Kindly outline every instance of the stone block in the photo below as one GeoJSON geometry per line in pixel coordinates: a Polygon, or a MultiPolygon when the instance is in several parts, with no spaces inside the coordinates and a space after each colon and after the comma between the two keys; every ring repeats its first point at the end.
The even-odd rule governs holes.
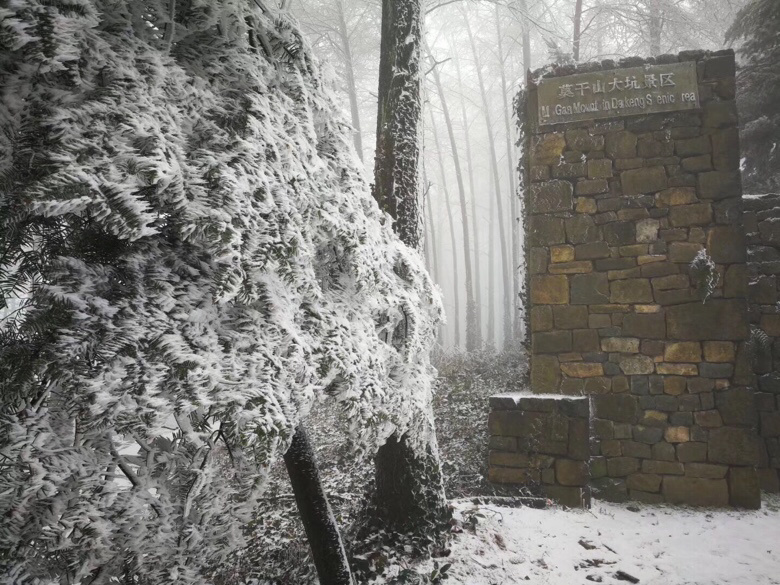
{"type": "Polygon", "coordinates": [[[574,305],[559,305],[553,307],[554,324],[556,329],[575,329],[588,327],[588,314],[587,307],[574,305]]]}
{"type": "Polygon", "coordinates": [[[498,436],[493,436],[491,435],[489,439],[489,449],[493,450],[511,452],[515,452],[517,449],[517,441],[516,437],[498,436]]]}
{"type": "Polygon", "coordinates": [[[703,80],[720,79],[732,79],[736,74],[736,68],[734,54],[730,51],[725,54],[711,57],[704,62],[704,73],[703,80]]]}
{"type": "Polygon", "coordinates": [[[639,353],[640,342],[638,338],[623,338],[609,337],[601,340],[601,349],[606,352],[627,353],[639,353]]]}
{"type": "Polygon", "coordinates": [[[637,303],[653,303],[653,293],[648,279],[628,279],[613,281],[610,286],[610,302],[615,303],[624,303],[628,304],[637,303]]]}
{"type": "Polygon", "coordinates": [[[593,218],[589,215],[583,214],[578,214],[573,217],[565,219],[565,227],[568,241],[573,244],[580,244],[597,242],[601,239],[598,228],[594,222],[593,218]]]}
{"type": "Polygon", "coordinates": [[[605,179],[594,179],[592,180],[588,179],[586,180],[579,180],[576,185],[576,194],[579,196],[595,195],[597,194],[609,192],[609,185],[605,179]]]}
{"type": "Polygon", "coordinates": [[[551,485],[546,485],[543,490],[546,497],[558,503],[559,505],[571,508],[590,508],[590,492],[588,488],[551,485]]]}
{"type": "Polygon", "coordinates": [[[622,325],[622,331],[625,336],[636,337],[642,339],[664,339],[666,336],[666,323],[664,313],[646,314],[639,314],[633,313],[625,315],[622,325]]]}
{"type": "Polygon", "coordinates": [[[726,425],[755,425],[758,421],[758,416],[755,401],[755,394],[753,390],[749,388],[731,388],[716,392],[715,396],[717,409],[720,411],[722,419],[726,425]]]}
{"type": "Polygon", "coordinates": [[[557,357],[548,355],[533,355],[531,358],[531,374],[530,378],[532,391],[539,394],[552,393],[557,393],[559,389],[561,374],[559,362],[557,357]]]}
{"type": "Polygon", "coordinates": [[[690,429],[687,427],[682,427],[680,426],[676,427],[672,426],[665,429],[664,436],[666,442],[672,444],[689,442],[690,438],[690,429]]]}
{"type": "Polygon", "coordinates": [[[689,276],[685,274],[671,274],[669,275],[656,277],[652,279],[652,285],[655,290],[661,290],[686,289],[690,286],[689,276]]]}
{"type": "Polygon", "coordinates": [[[709,153],[697,156],[690,156],[692,157],[682,159],[681,164],[684,171],[691,173],[695,173],[713,170],[712,156],[709,153]]]}
{"type": "Polygon", "coordinates": [[[627,441],[621,441],[622,456],[634,457],[642,459],[647,459],[651,457],[651,446],[647,444],[635,441],[627,441]]]}
{"type": "Polygon", "coordinates": [[[716,169],[722,171],[733,171],[739,169],[740,157],[740,153],[739,136],[737,128],[727,128],[716,132],[711,136],[713,147],[713,164],[716,169]]]}
{"type": "Polygon", "coordinates": [[[573,459],[581,461],[588,461],[590,456],[589,441],[589,434],[588,421],[585,419],[575,419],[570,421],[569,426],[569,435],[568,456],[573,459]]]}
{"type": "Polygon", "coordinates": [[[631,159],[637,156],[637,136],[632,132],[622,131],[608,134],[607,133],[605,147],[607,155],[614,159],[631,159]]]}
{"type": "Polygon", "coordinates": [[[659,221],[655,219],[645,219],[637,222],[636,225],[636,241],[640,243],[647,243],[656,241],[658,238],[658,233],[660,225],[659,221]]]}
{"type": "Polygon", "coordinates": [[[608,258],[610,255],[609,245],[603,241],[583,244],[575,246],[575,258],[578,260],[590,260],[604,258],[608,258]]]}
{"type": "Polygon", "coordinates": [[[572,351],[572,337],[570,331],[550,331],[535,333],[532,336],[532,350],[534,354],[545,353],[558,353],[572,351]]]}
{"type": "Polygon", "coordinates": [[[551,306],[539,305],[531,308],[531,328],[532,332],[545,331],[552,329],[553,325],[553,315],[551,306]]]}
{"type": "Polygon", "coordinates": [[[741,185],[739,171],[712,171],[712,172],[699,173],[697,183],[699,196],[704,199],[719,200],[731,197],[739,197],[741,194],[741,185]]]}
{"type": "Polygon", "coordinates": [[[607,158],[602,159],[592,159],[587,161],[587,175],[589,179],[601,179],[610,178],[613,176],[612,165],[612,161],[607,158]]]}
{"type": "Polygon", "coordinates": [[[731,465],[758,465],[760,461],[760,441],[752,429],[736,427],[723,427],[709,430],[708,456],[708,462],[731,465]]]}
{"type": "Polygon", "coordinates": [[[548,252],[546,248],[536,247],[531,247],[529,253],[529,270],[530,274],[535,274],[544,273],[547,271],[548,261],[548,252]]]}
{"type": "Polygon", "coordinates": [[[739,340],[748,338],[748,323],[746,302],[734,299],[713,299],[703,303],[693,303],[671,306],[666,309],[666,327],[669,338],[677,340],[739,340]]]}
{"type": "Polygon", "coordinates": [[[649,167],[624,171],[621,174],[621,182],[624,195],[632,195],[657,192],[666,189],[668,185],[668,181],[665,169],[662,167],[649,167]]]}
{"type": "Polygon", "coordinates": [[[722,264],[727,264],[745,262],[747,257],[745,238],[744,231],[741,226],[717,226],[708,230],[707,241],[707,249],[709,254],[715,263],[722,264]]]}
{"type": "Polygon", "coordinates": [[[691,187],[676,187],[674,188],[670,188],[660,192],[656,196],[656,205],[659,207],[668,207],[692,204],[698,201],[695,188],[691,187]]]}
{"type": "Polygon", "coordinates": [[[663,484],[662,491],[666,502],[673,504],[682,504],[694,506],[715,507],[725,507],[729,505],[729,491],[726,481],[691,477],[682,477],[668,476],[663,478],[663,484]]]}
{"type": "Polygon", "coordinates": [[[571,262],[559,263],[550,265],[548,270],[550,274],[578,274],[589,273],[593,271],[593,266],[591,261],[575,261],[571,262]]]}
{"type": "Polygon", "coordinates": [[[550,247],[550,258],[552,263],[564,263],[574,261],[574,247],[570,245],[558,245],[550,247]]]}
{"type": "Polygon", "coordinates": [[[548,166],[531,166],[530,171],[530,180],[533,182],[538,182],[548,180],[550,177],[550,170],[548,166]]]}
{"type": "Polygon", "coordinates": [[[569,285],[567,277],[563,275],[535,275],[531,277],[531,302],[534,304],[569,304],[569,285]]]}
{"type": "Polygon", "coordinates": [[[707,378],[718,378],[727,379],[732,377],[734,373],[734,366],[729,363],[702,363],[699,367],[699,376],[707,378]]]}
{"type": "Polygon", "coordinates": [[[765,276],[761,275],[749,282],[749,298],[751,302],[762,304],[775,304],[778,300],[776,276],[765,276]]]}
{"type": "Polygon", "coordinates": [[[488,422],[489,433],[493,436],[518,437],[534,437],[541,434],[546,428],[549,416],[544,413],[531,412],[515,410],[495,410],[489,413],[488,422]]]}
{"type": "Polygon", "coordinates": [[[697,363],[701,361],[702,353],[701,343],[697,342],[670,342],[666,344],[664,355],[664,360],[668,362],[692,362],[697,363]]]}
{"type": "Polygon", "coordinates": [[[641,425],[651,426],[655,428],[666,427],[668,417],[667,413],[655,410],[646,410],[640,421],[641,425]]]}
{"type": "Polygon", "coordinates": [[[723,465],[716,465],[712,464],[691,462],[685,464],[685,475],[689,477],[694,477],[708,479],[724,479],[730,467],[723,465]]]}
{"type": "Polygon", "coordinates": [[[675,446],[665,442],[660,442],[652,446],[652,456],[654,460],[661,462],[674,462],[676,457],[675,446]]]}
{"type": "Polygon", "coordinates": [[[703,249],[703,245],[698,243],[684,242],[673,242],[669,244],[668,257],[671,262],[682,263],[688,264],[693,260],[699,251],[703,249]]]}
{"type": "Polygon", "coordinates": [[[699,373],[697,365],[686,363],[658,363],[656,366],[656,372],[663,375],[684,376],[695,376],[699,373]]]}
{"type": "Polygon", "coordinates": [[[687,157],[697,155],[708,154],[712,152],[712,145],[709,136],[705,135],[687,139],[680,139],[675,142],[675,150],[677,155],[681,157],[687,157]]]}
{"type": "Polygon", "coordinates": [[[571,276],[571,291],[570,296],[572,304],[598,304],[609,303],[609,283],[607,275],[602,273],[593,273],[591,274],[580,274],[571,276]]]}
{"type": "Polygon", "coordinates": [[[715,428],[723,426],[723,420],[719,411],[717,410],[705,410],[703,411],[695,412],[694,416],[696,424],[704,428],[715,428]]]}
{"type": "Polygon", "coordinates": [[[732,467],[729,471],[728,483],[729,487],[729,497],[731,505],[738,508],[755,509],[760,509],[761,505],[761,498],[759,482],[756,470],[752,467],[732,467]]]}
{"type": "Polygon", "coordinates": [[[727,298],[747,297],[748,293],[748,283],[747,266],[744,264],[733,264],[727,268],[724,281],[723,296],[727,298]]]}
{"type": "Polygon", "coordinates": [[[597,205],[595,200],[591,197],[577,197],[575,205],[575,211],[578,213],[595,214],[597,211],[597,205]]]}
{"type": "MultiPolygon", "coordinates": [[[[780,493],[780,476],[777,469],[771,468],[756,469],[760,487],[762,491],[775,494],[780,493]]],[[[593,477],[593,469],[591,469],[591,474],[593,477]]]]}
{"type": "Polygon", "coordinates": [[[660,491],[661,481],[662,480],[661,476],[656,474],[635,473],[627,477],[626,483],[628,488],[632,490],[638,490],[645,492],[655,493],[660,491]]]}
{"type": "Polygon", "coordinates": [[[566,130],[565,135],[566,142],[569,148],[576,151],[589,152],[596,150],[603,150],[605,145],[605,140],[603,135],[592,135],[585,129],[575,128],[566,130]]]}
{"type": "Polygon", "coordinates": [[[776,314],[766,314],[761,316],[760,324],[760,328],[768,335],[772,337],[776,337],[780,336],[780,315],[776,314]]]}
{"type": "Polygon", "coordinates": [[[597,331],[586,329],[573,330],[573,350],[581,352],[598,352],[600,348],[599,345],[599,335],[597,331]]]}
{"type": "Polygon", "coordinates": [[[603,229],[604,240],[611,246],[618,246],[631,244],[635,243],[636,239],[635,223],[632,221],[620,221],[605,225],[603,229]]]}
{"type": "Polygon", "coordinates": [[[616,394],[614,395],[599,395],[592,398],[594,404],[595,416],[599,418],[621,423],[636,423],[639,419],[641,415],[637,398],[633,396],[625,394],[616,394]]]}
{"type": "Polygon", "coordinates": [[[637,354],[637,355],[624,356],[620,360],[619,365],[623,373],[627,375],[640,375],[653,373],[654,369],[654,363],[651,357],[637,354]]]}
{"type": "Polygon", "coordinates": [[[587,463],[583,461],[577,461],[566,459],[559,459],[555,461],[556,481],[560,484],[566,486],[585,486],[588,482],[589,476],[587,463]]]}
{"type": "Polygon", "coordinates": [[[566,141],[563,133],[554,132],[536,136],[531,140],[531,165],[551,165],[558,164],[562,156],[566,146],[566,141]]]}
{"type": "Polygon", "coordinates": [[[642,463],[642,472],[647,473],[666,475],[684,475],[684,467],[682,463],[665,460],[644,460],[642,463]]]}
{"type": "Polygon", "coordinates": [[[684,227],[696,225],[709,225],[712,221],[712,209],[710,203],[697,203],[695,204],[674,206],[670,210],[670,222],[673,227],[684,227]]]}
{"type": "Polygon", "coordinates": [[[489,466],[498,466],[522,468],[528,468],[530,461],[528,453],[509,452],[494,450],[489,451],[489,466]]]}
{"type": "Polygon", "coordinates": [[[780,437],[780,411],[776,411],[772,412],[760,412],[760,426],[761,436],[766,437],[780,437]]]}
{"type": "Polygon", "coordinates": [[[675,376],[665,376],[663,379],[663,392],[668,395],[675,396],[679,396],[685,392],[687,385],[687,381],[685,377],[675,376]]]}
{"type": "Polygon", "coordinates": [[[599,363],[574,362],[560,364],[560,368],[563,373],[570,377],[579,378],[587,378],[605,375],[604,374],[603,365],[599,363]]]}
{"type": "Polygon", "coordinates": [[[632,457],[613,457],[607,459],[607,463],[608,475],[611,477],[625,477],[637,472],[640,467],[639,459],[632,457]]]}
{"type": "Polygon", "coordinates": [[[573,209],[573,190],[572,185],[569,181],[555,180],[552,180],[541,183],[535,183],[531,185],[530,202],[530,207],[529,212],[533,214],[538,213],[547,213],[561,211],[568,211],[573,209]]]}
{"type": "Polygon", "coordinates": [[[551,167],[552,177],[557,179],[568,178],[576,178],[585,177],[587,173],[585,162],[569,163],[561,161],[558,164],[551,167]]]}
{"type": "Polygon", "coordinates": [[[563,219],[559,218],[542,215],[531,215],[528,220],[528,232],[527,237],[529,246],[544,246],[565,243],[566,239],[563,219]]]}
{"type": "MultiPolygon", "coordinates": [[[[633,436],[635,441],[649,445],[653,445],[658,443],[662,440],[664,431],[661,427],[637,425],[638,426],[633,427],[633,436]]],[[[642,419],[646,418],[646,416],[642,419]]]]}
{"type": "Polygon", "coordinates": [[[528,468],[490,467],[488,469],[488,481],[492,483],[503,484],[513,484],[524,485],[535,484],[539,482],[539,471],[528,468]]]}

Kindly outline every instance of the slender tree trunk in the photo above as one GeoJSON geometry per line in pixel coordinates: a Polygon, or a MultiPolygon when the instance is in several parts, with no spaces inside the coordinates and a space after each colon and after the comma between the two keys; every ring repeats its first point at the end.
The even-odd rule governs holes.
{"type": "Polygon", "coordinates": [[[495,192],[497,206],[501,256],[503,291],[503,339],[504,347],[508,347],[511,342],[512,329],[511,320],[511,308],[512,304],[510,299],[512,287],[509,268],[510,260],[508,253],[507,239],[505,227],[505,217],[501,195],[500,183],[497,158],[489,104],[478,53],[467,15],[464,12],[464,21],[474,57],[475,66],[477,70],[479,84],[488,136],[488,141],[492,172],[495,183],[495,192]]]}
{"type": "MultiPolygon", "coordinates": [[[[489,347],[493,348],[496,346],[495,331],[495,299],[496,295],[495,284],[495,267],[496,263],[495,242],[495,198],[489,198],[488,236],[489,246],[488,255],[489,259],[488,272],[488,341],[489,347]]],[[[488,193],[493,193],[495,183],[493,174],[489,174],[489,189],[488,193]]]]}
{"type": "MultiPolygon", "coordinates": [[[[480,343],[476,319],[476,310],[473,291],[472,267],[470,258],[471,252],[466,196],[457,145],[448,106],[437,67],[434,66],[432,71],[440,100],[450,143],[459,194],[463,240],[466,298],[466,352],[473,352],[479,347],[480,343]]],[[[430,49],[426,47],[428,54],[433,58],[430,49]]]]}
{"type": "Polygon", "coordinates": [[[354,65],[344,9],[343,0],[337,0],[336,5],[338,21],[338,28],[342,52],[344,56],[344,63],[346,74],[347,88],[349,97],[354,145],[360,159],[363,160],[362,134],[359,112],[356,85],[354,71],[354,65]]]}
{"type": "Polygon", "coordinates": [[[512,295],[512,313],[510,317],[512,324],[512,338],[513,342],[519,339],[519,330],[521,321],[519,315],[520,288],[518,267],[520,263],[519,256],[519,228],[517,204],[518,200],[515,185],[515,155],[512,140],[511,112],[507,96],[508,91],[506,79],[505,60],[503,49],[503,37],[500,23],[499,6],[495,4],[495,21],[497,37],[497,45],[501,83],[505,129],[507,161],[509,186],[511,222],[510,226],[512,251],[510,255],[511,259],[512,295]]]}
{"type": "Polygon", "coordinates": [[[581,34],[582,18],[582,0],[576,0],[573,27],[574,25],[573,40],[573,50],[572,52],[574,61],[579,63],[580,57],[581,34]]]}
{"type": "MultiPolygon", "coordinates": [[[[419,204],[419,170],[422,103],[421,99],[422,77],[420,69],[422,33],[422,17],[420,0],[383,0],[380,51],[376,153],[375,158],[374,197],[382,210],[387,211],[394,221],[393,227],[404,243],[419,250],[421,219],[419,204]]],[[[429,534],[446,526],[451,517],[444,493],[440,462],[436,448],[432,411],[430,403],[417,431],[428,439],[412,442],[404,435],[393,434],[378,450],[375,460],[375,485],[370,513],[374,524],[388,532],[429,534]]],[[[405,341],[405,332],[400,332],[394,342],[403,345],[405,341]]]]}
{"type": "Polygon", "coordinates": [[[457,251],[457,242],[451,205],[443,160],[443,154],[440,147],[440,143],[434,117],[431,110],[430,114],[432,127],[432,131],[437,152],[437,157],[448,220],[449,229],[451,237],[453,270],[453,287],[455,308],[454,315],[454,347],[459,348],[461,343],[460,328],[460,316],[461,314],[459,290],[460,286],[457,251]]]}
{"type": "MultiPolygon", "coordinates": [[[[430,247],[433,264],[433,279],[436,284],[440,284],[441,280],[438,257],[438,243],[436,234],[436,230],[432,208],[432,198],[430,192],[430,185],[425,177],[424,183],[426,187],[426,206],[427,221],[430,231],[430,247]]],[[[441,322],[437,327],[437,338],[440,345],[443,345],[443,332],[441,322]]]]}
{"type": "Polygon", "coordinates": [[[523,77],[523,85],[527,84],[527,75],[533,66],[532,61],[530,38],[530,25],[528,13],[527,0],[519,0],[522,13],[522,21],[521,25],[522,31],[522,53],[524,74],[523,77]]]}
{"type": "Polygon", "coordinates": [[[663,11],[657,0],[650,0],[648,4],[649,19],[648,23],[649,41],[649,47],[650,55],[655,56],[661,54],[661,39],[664,19],[663,15],[663,11]]]}
{"type": "Polygon", "coordinates": [[[321,585],[354,585],[346,554],[335,519],[322,486],[313,450],[304,427],[299,425],[284,459],[301,519],[305,529],[321,585]]]}
{"type": "Polygon", "coordinates": [[[462,122],[466,148],[467,171],[469,183],[470,202],[474,243],[473,249],[475,302],[476,308],[476,325],[478,333],[478,349],[483,344],[482,334],[482,308],[481,289],[482,285],[481,276],[478,219],[475,202],[476,194],[474,183],[473,163],[469,131],[469,126],[463,94],[464,88],[462,80],[458,51],[454,48],[454,43],[451,42],[451,46],[456,68],[460,100],[462,122]]]}

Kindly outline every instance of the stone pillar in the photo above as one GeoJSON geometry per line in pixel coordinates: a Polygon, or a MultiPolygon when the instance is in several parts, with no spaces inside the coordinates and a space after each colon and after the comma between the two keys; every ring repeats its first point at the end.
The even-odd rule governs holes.
{"type": "Polygon", "coordinates": [[[780,310],[778,306],[778,274],[780,270],[780,194],[744,195],[744,224],[747,232],[749,256],[749,306],[751,326],[750,355],[756,376],[756,401],[759,419],[759,433],[764,445],[759,476],[762,489],[774,493],[780,492],[780,388],[780,310]]]}
{"type": "Polygon", "coordinates": [[[490,447],[488,481],[500,484],[513,484],[526,489],[533,495],[542,495],[570,507],[590,506],[590,497],[588,488],[589,474],[589,403],[587,397],[533,396],[518,394],[501,394],[490,397],[491,411],[489,417],[490,447]]]}
{"type": "Polygon", "coordinates": [[[760,445],[748,350],[747,280],[745,234],[742,224],[740,157],[732,50],[714,53],[690,52],[648,60],[632,59],[542,71],[532,82],[524,103],[526,247],[531,315],[531,384],[533,392],[593,396],[594,432],[591,467],[592,485],[600,497],[711,506],[759,507],[760,497],[755,467],[759,463],[760,445]],[[691,264],[703,250],[707,256],[691,264]]]}

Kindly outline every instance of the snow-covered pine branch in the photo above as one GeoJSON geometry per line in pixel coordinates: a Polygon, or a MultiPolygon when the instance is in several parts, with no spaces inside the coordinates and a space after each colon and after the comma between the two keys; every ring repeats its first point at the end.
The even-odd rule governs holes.
{"type": "Polygon", "coordinates": [[[375,445],[392,432],[413,429],[426,414],[433,373],[426,357],[442,306],[417,254],[400,243],[372,200],[336,100],[294,23],[284,14],[271,14],[250,0],[185,0],[172,5],[168,0],[18,0],[0,7],[0,308],[24,305],[0,322],[0,560],[4,582],[102,583],[129,573],[148,583],[204,583],[205,573],[242,542],[242,526],[252,515],[267,466],[284,451],[300,418],[325,394],[334,394],[351,415],[361,445],[375,445]],[[399,324],[407,331],[403,348],[388,343],[399,324]]]}

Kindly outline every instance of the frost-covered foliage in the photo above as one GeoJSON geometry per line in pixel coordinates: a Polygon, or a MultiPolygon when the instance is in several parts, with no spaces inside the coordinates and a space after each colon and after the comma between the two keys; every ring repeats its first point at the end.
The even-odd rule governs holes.
{"type": "Polygon", "coordinates": [[[689,265],[691,278],[703,303],[715,292],[720,280],[720,276],[715,263],[709,255],[706,249],[700,249],[689,265]]]}
{"type": "Polygon", "coordinates": [[[742,151],[744,156],[743,179],[746,191],[752,193],[773,191],[780,188],[780,33],[780,3],[776,0],[752,0],[741,9],[727,34],[727,40],[740,44],[738,51],[741,58],[741,66],[737,78],[737,96],[740,114],[742,151]]]}
{"type": "Polygon", "coordinates": [[[425,428],[432,381],[427,355],[441,304],[417,254],[400,243],[369,195],[336,102],[294,23],[255,0],[14,0],[0,5],[0,356],[0,561],[4,583],[104,583],[118,579],[144,583],[196,583],[242,542],[242,525],[251,517],[269,464],[285,449],[298,422],[316,400],[332,394],[344,407],[359,445],[375,445],[390,433],[425,428]],[[404,346],[390,343],[398,326],[405,330],[404,346]]]}

